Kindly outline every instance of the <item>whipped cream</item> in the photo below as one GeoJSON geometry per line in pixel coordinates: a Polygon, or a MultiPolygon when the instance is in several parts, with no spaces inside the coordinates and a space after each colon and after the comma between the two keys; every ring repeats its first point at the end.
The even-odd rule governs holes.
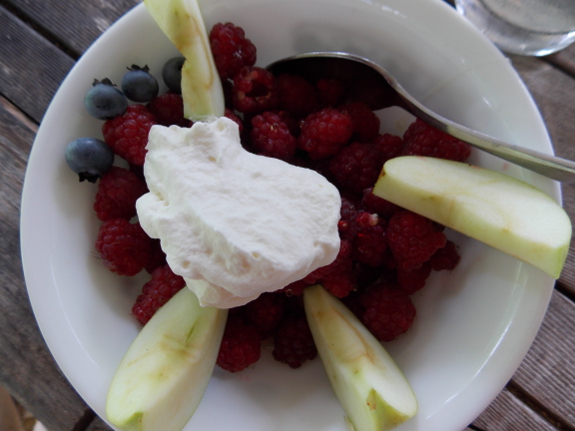
{"type": "Polygon", "coordinates": [[[223,117],[211,122],[197,122],[190,128],[153,126],[150,132],[144,171],[149,191],[136,202],[140,225],[152,238],[159,238],[171,269],[185,278],[189,288],[196,293],[202,305],[228,308],[245,304],[267,291],[274,291],[302,278],[317,268],[331,263],[338,253],[340,242],[337,226],[341,202],[338,190],[322,176],[314,171],[294,166],[280,160],[252,154],[241,147],[238,126],[231,120],[223,117]]]}

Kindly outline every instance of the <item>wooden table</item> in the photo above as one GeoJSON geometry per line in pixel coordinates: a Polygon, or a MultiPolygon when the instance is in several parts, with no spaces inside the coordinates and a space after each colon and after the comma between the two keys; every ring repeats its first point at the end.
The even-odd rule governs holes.
{"type": "MultiPolygon", "coordinates": [[[[135,0],[79,0],[72,2],[57,0],[0,0],[0,252],[2,257],[0,269],[0,384],[52,431],[110,430],[105,423],[97,417],[75,392],[62,375],[43,341],[30,308],[22,274],[19,245],[19,214],[21,191],[27,159],[39,123],[53,95],[69,70],[94,39],[121,15],[139,1],[135,0]]],[[[537,337],[523,363],[493,403],[469,426],[468,430],[504,431],[575,430],[575,254],[572,247],[566,266],[553,294],[548,312],[537,337]]],[[[546,122],[558,155],[575,160],[575,46],[545,58],[510,57],[537,103],[546,122]]],[[[564,204],[571,217],[575,216],[575,186],[563,186],[564,204]]]]}

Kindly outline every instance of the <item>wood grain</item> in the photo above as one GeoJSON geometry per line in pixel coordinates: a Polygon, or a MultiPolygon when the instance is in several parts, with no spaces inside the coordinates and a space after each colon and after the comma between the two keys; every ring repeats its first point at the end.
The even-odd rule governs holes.
{"type": "Polygon", "coordinates": [[[74,60],[46,40],[4,8],[0,7],[0,94],[5,98],[11,101],[36,122],[40,121],[55,92],[73,64],[74,60]]]}
{"type": "Polygon", "coordinates": [[[0,207],[0,254],[2,258],[0,270],[0,342],[0,381],[23,406],[33,413],[51,430],[65,430],[73,428],[79,418],[88,408],[73,390],[60,371],[42,339],[30,306],[24,283],[20,258],[19,235],[19,215],[21,191],[27,158],[35,133],[35,128],[16,107],[3,98],[0,98],[0,199],[3,203],[0,207]]]}

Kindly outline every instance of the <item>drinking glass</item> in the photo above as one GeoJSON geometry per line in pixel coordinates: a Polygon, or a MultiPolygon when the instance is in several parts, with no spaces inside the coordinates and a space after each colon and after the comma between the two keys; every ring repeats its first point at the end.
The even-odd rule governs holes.
{"type": "Polygon", "coordinates": [[[575,41],[575,0],[455,0],[457,10],[471,22],[503,51],[514,54],[540,56],[549,54],[564,48],[575,41]]]}

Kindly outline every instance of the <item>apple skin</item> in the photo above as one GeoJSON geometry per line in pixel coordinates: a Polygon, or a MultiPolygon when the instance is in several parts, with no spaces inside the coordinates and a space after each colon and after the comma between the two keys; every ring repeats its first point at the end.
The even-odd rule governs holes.
{"type": "Polygon", "coordinates": [[[184,116],[194,121],[207,121],[215,117],[220,117],[224,115],[225,104],[222,86],[211,52],[209,39],[197,0],[144,0],[145,6],[160,28],[186,59],[182,69],[182,95],[184,102],[184,116]]]}
{"type": "Polygon", "coordinates": [[[304,292],[304,302],[307,319],[319,354],[333,389],[346,414],[346,421],[350,430],[361,431],[385,431],[393,429],[414,416],[418,409],[416,397],[409,383],[397,365],[381,344],[343,303],[324,289],[321,285],[308,286],[304,292]]]}
{"type": "Polygon", "coordinates": [[[124,431],[180,431],[188,422],[197,408],[209,383],[216,361],[227,317],[227,311],[211,307],[200,307],[197,297],[185,286],[161,308],[156,313],[142,329],[129,348],[117,369],[109,389],[106,407],[106,414],[109,421],[124,431]]]}
{"type": "Polygon", "coordinates": [[[561,206],[552,198],[532,185],[495,171],[464,163],[435,158],[415,156],[403,156],[387,161],[372,192],[378,196],[509,254],[540,269],[555,278],[559,277],[567,256],[572,233],[571,221],[561,206]]]}

